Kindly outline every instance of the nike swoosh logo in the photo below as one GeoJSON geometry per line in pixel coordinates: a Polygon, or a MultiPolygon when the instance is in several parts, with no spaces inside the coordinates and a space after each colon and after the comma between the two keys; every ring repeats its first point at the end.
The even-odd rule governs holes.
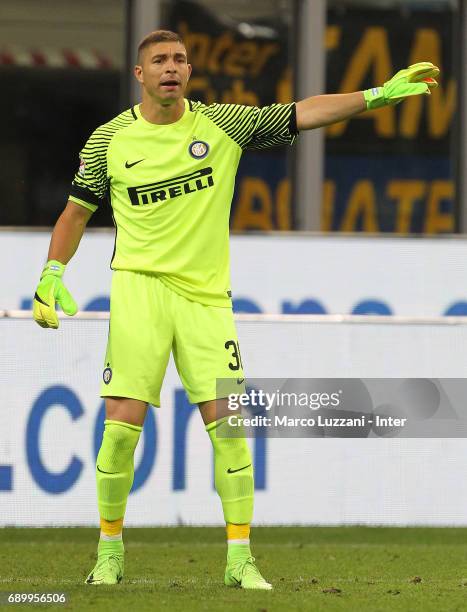
{"type": "Polygon", "coordinates": [[[98,471],[104,474],[116,474],[119,472],[106,472],[100,469],[99,466],[96,466],[98,471]]]}
{"type": "Polygon", "coordinates": [[[139,163],[143,161],[144,161],[145,158],[138,160],[134,162],[130,163],[127,161],[126,160],[125,166],[126,168],[130,168],[139,163]]]}
{"type": "Polygon", "coordinates": [[[241,471],[251,466],[251,463],[238,469],[232,470],[230,467],[227,471],[227,473],[231,474],[234,473],[241,471]]]}
{"type": "Polygon", "coordinates": [[[34,299],[40,303],[48,307],[49,305],[43,301],[37,293],[38,292],[35,292],[34,299]]]}
{"type": "Polygon", "coordinates": [[[237,384],[242,384],[245,380],[245,378],[240,378],[242,379],[237,379],[237,384]]]}

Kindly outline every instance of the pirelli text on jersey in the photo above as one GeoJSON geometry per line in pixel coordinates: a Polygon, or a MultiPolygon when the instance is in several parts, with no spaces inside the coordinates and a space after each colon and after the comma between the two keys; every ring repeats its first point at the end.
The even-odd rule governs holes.
{"type": "Polygon", "coordinates": [[[131,203],[135,206],[144,205],[160,202],[199,191],[213,186],[214,184],[212,167],[206,167],[187,174],[154,183],[138,186],[128,188],[128,192],[131,203]]]}

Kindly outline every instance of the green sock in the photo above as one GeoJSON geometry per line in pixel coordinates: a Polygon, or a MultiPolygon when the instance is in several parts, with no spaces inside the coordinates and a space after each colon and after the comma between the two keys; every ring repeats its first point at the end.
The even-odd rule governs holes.
{"type": "Polygon", "coordinates": [[[97,497],[100,516],[108,521],[114,521],[123,517],[125,513],[127,500],[134,478],[134,452],[138,442],[142,427],[118,421],[106,420],[102,444],[96,462],[97,497]]]}
{"type": "Polygon", "coordinates": [[[214,451],[215,477],[215,486],[221,500],[226,523],[241,524],[247,524],[251,523],[253,513],[254,481],[251,454],[243,432],[239,427],[230,426],[226,417],[205,426],[210,437],[214,451]]]}
{"type": "Polygon", "coordinates": [[[227,560],[228,563],[234,563],[237,561],[241,561],[251,557],[251,550],[249,544],[232,544],[228,543],[227,560]]]}
{"type": "Polygon", "coordinates": [[[102,556],[106,556],[110,554],[114,554],[123,555],[124,553],[124,545],[122,540],[115,540],[109,541],[100,539],[98,545],[98,557],[102,556]]]}

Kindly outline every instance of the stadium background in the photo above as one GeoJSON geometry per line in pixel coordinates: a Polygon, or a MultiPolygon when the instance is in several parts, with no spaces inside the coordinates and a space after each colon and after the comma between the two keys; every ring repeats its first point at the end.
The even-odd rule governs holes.
{"type": "MultiPolygon", "coordinates": [[[[97,1],[35,3],[27,0],[3,0],[0,12],[0,106],[4,120],[1,137],[0,284],[0,385],[3,409],[0,413],[0,525],[97,525],[93,465],[102,429],[102,404],[97,391],[106,334],[113,234],[109,209],[95,214],[78,253],[67,269],[67,283],[85,315],[63,322],[59,333],[41,331],[30,319],[31,297],[46,255],[50,229],[64,205],[81,146],[93,128],[130,104],[137,94],[128,74],[137,37],[161,24],[181,30],[194,68],[189,95],[199,99],[264,104],[320,93],[358,90],[386,80],[396,69],[425,58],[442,68],[441,87],[427,100],[415,100],[302,136],[294,149],[245,154],[240,168],[232,211],[232,281],[243,356],[249,377],[389,377],[449,378],[464,377],[467,298],[465,187],[467,127],[461,55],[467,36],[466,8],[462,1],[327,1],[195,2],[97,1]]],[[[466,525],[465,444],[458,439],[375,439],[274,440],[254,442],[257,493],[256,521],[267,524],[311,524],[466,525]]],[[[221,524],[221,511],[213,490],[211,452],[199,418],[194,418],[171,362],[164,388],[161,415],[151,412],[137,457],[137,475],[128,513],[128,525],[221,524]]]]}

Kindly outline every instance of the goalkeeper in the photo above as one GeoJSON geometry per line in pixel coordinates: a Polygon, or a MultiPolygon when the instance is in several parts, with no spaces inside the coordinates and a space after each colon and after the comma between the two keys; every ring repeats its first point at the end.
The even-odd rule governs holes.
{"type": "Polygon", "coordinates": [[[105,397],[106,415],[104,434],[96,463],[97,498],[100,517],[100,534],[96,564],[85,581],[92,585],[120,583],[124,570],[123,521],[134,474],[133,459],[149,404],[159,407],[161,386],[171,350],[189,400],[198,406],[214,451],[216,489],[221,500],[227,533],[227,559],[224,584],[249,589],[272,589],[260,573],[250,550],[250,526],[253,516],[254,479],[252,459],[244,436],[234,436],[227,422],[227,393],[216,389],[216,379],[230,379],[232,391],[244,392],[244,372],[232,313],[228,244],[229,214],[237,168],[243,150],[264,148],[292,143],[299,131],[317,128],[349,118],[365,110],[396,104],[413,95],[428,95],[440,70],[426,61],[399,72],[381,87],[348,94],[315,96],[290,104],[275,104],[261,108],[221,104],[206,105],[184,98],[191,71],[183,42],[177,33],[161,30],[147,35],[139,46],[134,73],[142,88],[142,101],[95,130],[80,153],[80,164],[72,184],[67,205],[55,226],[46,263],[33,301],[34,318],[41,327],[57,328],[59,323],[54,306],[59,303],[67,315],[74,315],[78,307],[63,283],[65,267],[75,253],[91,214],[110,200],[117,231],[112,266],[110,330],[102,374],[101,397],[105,397]]]}

